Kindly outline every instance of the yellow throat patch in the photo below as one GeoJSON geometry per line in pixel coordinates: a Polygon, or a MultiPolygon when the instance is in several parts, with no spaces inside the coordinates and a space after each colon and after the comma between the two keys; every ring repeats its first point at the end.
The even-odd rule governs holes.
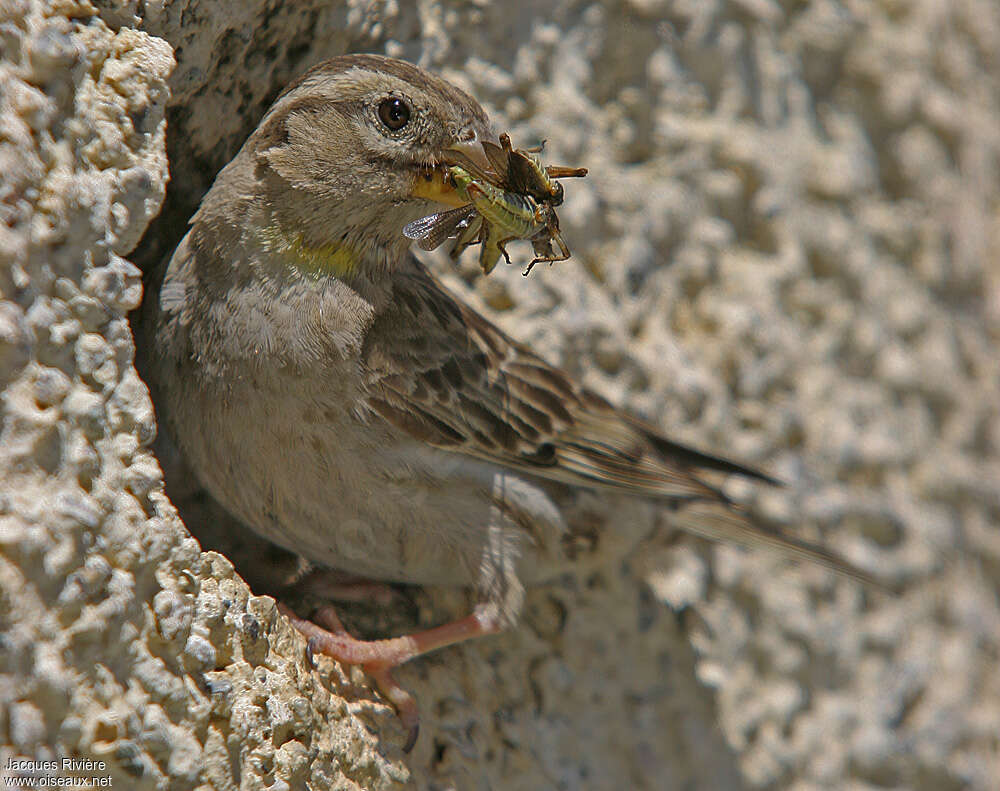
{"type": "Polygon", "coordinates": [[[354,273],[361,258],[354,247],[346,242],[331,243],[317,247],[308,246],[303,241],[301,234],[289,235],[274,227],[259,230],[259,238],[265,249],[283,259],[288,265],[317,276],[329,276],[345,277],[354,273]]]}

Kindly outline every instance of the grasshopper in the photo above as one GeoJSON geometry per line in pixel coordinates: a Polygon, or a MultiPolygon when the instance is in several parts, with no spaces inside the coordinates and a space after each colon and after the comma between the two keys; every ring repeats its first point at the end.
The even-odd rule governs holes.
{"type": "Polygon", "coordinates": [[[492,272],[501,255],[510,263],[505,247],[511,240],[524,239],[532,241],[535,256],[523,274],[527,275],[536,263],[561,261],[569,258],[570,252],[561,235],[554,207],[563,203],[563,187],[555,179],[586,176],[587,169],[543,166],[531,150],[514,149],[507,134],[500,136],[500,146],[485,140],[482,145],[491,169],[487,171],[468,157],[456,155],[448,169],[448,175],[459,196],[469,202],[466,206],[432,215],[410,223],[404,229],[404,235],[417,241],[421,249],[434,250],[448,237],[458,236],[450,254],[454,261],[469,245],[481,243],[480,265],[484,273],[492,272]],[[553,241],[558,246],[558,254],[552,249],[553,241]]]}
{"type": "Polygon", "coordinates": [[[422,249],[434,249],[447,237],[458,234],[450,255],[455,260],[470,244],[481,243],[479,263],[484,273],[489,275],[502,255],[510,263],[505,247],[508,242],[517,239],[528,239],[532,241],[538,258],[529,265],[528,272],[537,260],[560,261],[569,258],[569,252],[559,232],[557,216],[549,201],[538,202],[530,195],[503,190],[486,181],[476,179],[462,167],[452,166],[449,170],[449,175],[459,195],[469,202],[467,206],[433,215],[409,224],[403,231],[409,238],[416,238],[422,249]],[[556,241],[560,251],[557,256],[551,249],[551,241],[556,241]]]}
{"type": "Polygon", "coordinates": [[[487,158],[500,180],[499,186],[516,193],[530,196],[539,202],[546,202],[554,207],[562,204],[564,197],[564,188],[555,179],[587,176],[587,168],[571,168],[556,166],[543,166],[535,154],[541,151],[544,144],[536,148],[528,149],[513,149],[509,136],[505,133],[500,136],[500,147],[486,140],[482,145],[487,158]]]}

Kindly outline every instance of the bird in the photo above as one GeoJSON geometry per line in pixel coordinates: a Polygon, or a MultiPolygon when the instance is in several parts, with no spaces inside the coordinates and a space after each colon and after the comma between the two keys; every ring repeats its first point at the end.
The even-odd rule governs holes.
{"type": "Polygon", "coordinates": [[[466,617],[416,634],[375,641],[354,639],[329,606],[303,619],[282,604],[279,608],[308,639],[309,650],[362,666],[394,705],[408,730],[406,749],[413,747],[419,721],[415,699],[392,678],[393,667],[432,650],[513,627],[523,606],[524,590],[567,564],[567,521],[550,493],[552,484],[631,496],[662,504],[673,526],[716,540],[770,546],[865,580],[867,575],[827,550],[761,525],[723,493],[719,483],[732,474],[770,486],[779,483],[766,473],[674,441],[579,383],[450,293],[412,252],[402,227],[445,206],[462,205],[441,166],[451,151],[482,160],[482,142],[498,140],[485,110],[463,90],[412,64],[380,55],[338,56],[310,68],[280,94],[232,161],[218,173],[143,310],[152,353],[148,375],[160,421],[205,489],[245,527],[317,565],[378,582],[463,586],[475,591],[476,606],[466,617]]]}

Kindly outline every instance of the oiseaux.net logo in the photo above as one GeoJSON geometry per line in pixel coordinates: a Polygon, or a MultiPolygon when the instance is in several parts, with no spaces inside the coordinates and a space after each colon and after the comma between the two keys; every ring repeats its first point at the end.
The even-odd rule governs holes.
{"type": "Polygon", "coordinates": [[[33,789],[56,788],[111,788],[111,775],[107,773],[107,763],[102,760],[66,757],[61,759],[45,760],[10,756],[0,766],[1,788],[28,788],[33,789]]]}

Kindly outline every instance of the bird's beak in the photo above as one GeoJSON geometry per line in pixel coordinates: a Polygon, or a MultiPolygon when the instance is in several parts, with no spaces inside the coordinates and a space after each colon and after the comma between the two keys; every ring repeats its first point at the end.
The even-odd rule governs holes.
{"type": "Polygon", "coordinates": [[[444,150],[441,164],[423,171],[416,176],[410,197],[427,199],[453,207],[465,206],[469,202],[459,196],[448,173],[448,165],[455,165],[464,167],[478,177],[492,170],[478,135],[471,138],[456,142],[444,150]]]}
{"type": "Polygon", "coordinates": [[[440,164],[439,165],[422,169],[416,173],[410,195],[411,197],[429,200],[452,207],[465,206],[468,202],[460,197],[453,184],[446,165],[440,164]]]}
{"type": "MultiPolygon", "coordinates": [[[[445,151],[444,156],[446,162],[450,165],[457,165],[466,169],[476,178],[483,179],[496,178],[492,171],[492,167],[486,155],[481,138],[476,134],[469,139],[456,142],[445,151]]],[[[491,141],[495,145],[497,141],[491,141]]]]}

